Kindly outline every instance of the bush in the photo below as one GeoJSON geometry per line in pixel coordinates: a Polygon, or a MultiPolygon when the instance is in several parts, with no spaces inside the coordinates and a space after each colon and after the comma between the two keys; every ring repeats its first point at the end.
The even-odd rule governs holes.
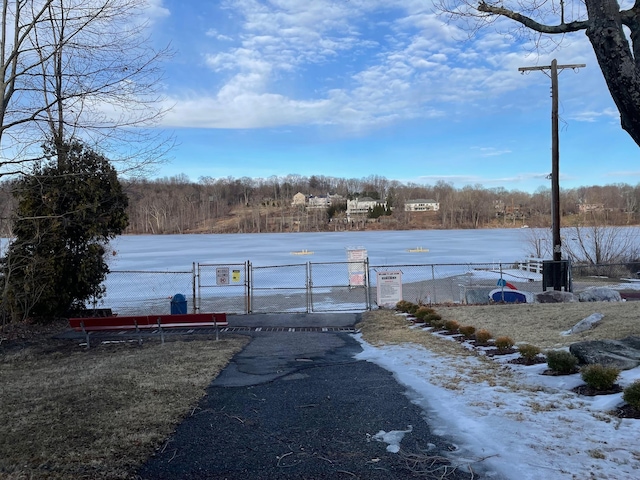
{"type": "Polygon", "coordinates": [[[527,360],[531,362],[541,353],[541,349],[539,347],[529,344],[522,344],[518,346],[518,350],[521,356],[527,360]]]}
{"type": "Polygon", "coordinates": [[[458,330],[464,337],[468,339],[472,338],[475,333],[476,329],[474,326],[460,326],[458,330]]]}
{"type": "Polygon", "coordinates": [[[625,388],[623,392],[623,400],[631,406],[636,409],[640,410],[640,380],[637,380],[625,388]]]}
{"type": "Polygon", "coordinates": [[[87,302],[103,298],[106,289],[103,283],[109,271],[106,248],[110,240],[123,233],[128,224],[127,208],[128,197],[118,179],[118,173],[107,158],[77,140],[61,144],[45,143],[43,161],[35,164],[30,171],[17,179],[10,187],[16,201],[12,216],[12,233],[14,238],[4,254],[0,269],[4,279],[2,303],[16,321],[30,317],[45,322],[67,315],[68,310],[82,310],[87,302]]]}
{"type": "Polygon", "coordinates": [[[429,307],[424,306],[420,306],[415,313],[415,317],[420,320],[424,321],[427,316],[435,314],[435,310],[429,307]]]}
{"type": "Polygon", "coordinates": [[[427,317],[427,323],[429,323],[435,330],[444,328],[445,321],[443,320],[442,319],[440,315],[436,314],[431,316],[427,317]]]}
{"type": "Polygon", "coordinates": [[[617,368],[611,366],[607,366],[599,364],[591,364],[581,368],[581,376],[587,385],[597,390],[602,391],[611,390],[619,376],[620,370],[617,368]]]}
{"type": "Polygon", "coordinates": [[[423,319],[424,322],[429,326],[440,326],[442,325],[438,322],[441,322],[441,317],[439,314],[435,313],[430,313],[432,314],[427,314],[423,319]],[[435,321],[436,325],[433,325],[435,321]]]}
{"type": "Polygon", "coordinates": [[[448,332],[453,333],[457,333],[459,329],[460,325],[456,320],[446,320],[443,325],[445,329],[448,332]]]}
{"type": "Polygon", "coordinates": [[[506,336],[502,336],[497,338],[496,337],[495,344],[498,350],[503,351],[511,349],[514,345],[515,343],[510,337],[506,336]]]}
{"type": "Polygon", "coordinates": [[[405,300],[400,300],[396,305],[396,309],[401,312],[404,313],[408,313],[410,308],[412,305],[412,303],[405,300]]]}
{"type": "Polygon", "coordinates": [[[408,312],[409,314],[414,315],[418,310],[420,308],[419,305],[415,304],[411,304],[409,307],[408,312]]]}
{"type": "Polygon", "coordinates": [[[492,338],[492,335],[488,330],[484,329],[479,329],[481,330],[477,331],[475,335],[476,339],[476,344],[479,345],[483,346],[488,344],[490,339],[492,338]]]}
{"type": "Polygon", "coordinates": [[[556,372],[562,374],[568,374],[575,373],[577,370],[578,358],[569,352],[564,350],[554,350],[546,352],[548,368],[556,372]]]}

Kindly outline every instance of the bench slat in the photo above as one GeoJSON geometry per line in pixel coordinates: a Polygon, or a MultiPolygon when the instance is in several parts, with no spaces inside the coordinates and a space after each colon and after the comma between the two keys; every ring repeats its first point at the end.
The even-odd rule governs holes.
{"type": "Polygon", "coordinates": [[[102,317],[74,318],[69,319],[70,327],[81,332],[83,323],[85,331],[122,330],[135,329],[137,324],[137,328],[142,329],[157,328],[159,319],[161,328],[228,326],[226,313],[200,313],[196,314],[159,315],[139,316],[124,316],[102,317]]]}

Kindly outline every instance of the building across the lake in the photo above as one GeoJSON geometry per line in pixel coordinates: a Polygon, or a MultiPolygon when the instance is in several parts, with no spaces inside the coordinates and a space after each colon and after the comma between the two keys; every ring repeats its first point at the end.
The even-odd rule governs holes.
{"type": "Polygon", "coordinates": [[[321,195],[317,196],[311,195],[306,195],[298,191],[293,197],[292,202],[292,206],[303,206],[309,209],[327,209],[333,204],[344,201],[344,197],[342,195],[334,194],[321,195]]]}
{"type": "Polygon", "coordinates": [[[409,200],[405,202],[404,210],[409,212],[430,211],[439,211],[439,202],[429,199],[416,199],[414,200],[409,200]]]}

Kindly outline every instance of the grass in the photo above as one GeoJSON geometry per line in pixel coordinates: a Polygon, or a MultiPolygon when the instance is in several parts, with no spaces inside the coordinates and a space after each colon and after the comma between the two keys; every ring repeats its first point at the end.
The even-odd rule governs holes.
{"type": "Polygon", "coordinates": [[[213,379],[248,340],[244,337],[224,338],[219,341],[201,337],[187,341],[175,339],[164,344],[157,342],[104,344],[88,350],[70,341],[52,340],[48,336],[35,340],[0,344],[0,474],[0,478],[12,479],[33,478],[130,478],[137,467],[162,444],[182,419],[191,413],[213,379]]]}
{"type": "MultiPolygon", "coordinates": [[[[51,339],[51,330],[38,336],[26,331],[10,338],[0,334],[0,479],[132,478],[136,470],[156,449],[161,448],[180,421],[192,413],[211,381],[248,340],[244,337],[225,337],[217,342],[210,338],[197,337],[189,341],[174,338],[163,345],[158,342],[103,344],[87,350],[72,342],[51,339]]],[[[518,342],[526,341],[546,348],[588,338],[615,338],[640,332],[633,303],[611,305],[598,303],[578,306],[564,304],[527,306],[437,307],[444,319],[453,319],[503,335],[508,335],[518,342]],[[606,314],[601,325],[581,336],[563,337],[559,334],[596,310],[606,314]]],[[[461,361],[459,370],[448,373],[433,371],[430,379],[439,384],[461,389],[480,382],[498,383],[506,388],[515,388],[503,367],[464,348],[457,342],[439,337],[422,328],[410,328],[405,317],[389,310],[364,312],[362,322],[358,325],[365,340],[374,345],[413,343],[440,355],[479,359],[482,363],[461,361]]]]}
{"type": "Polygon", "coordinates": [[[640,324],[637,320],[638,302],[580,302],[578,303],[546,304],[519,304],[468,306],[437,306],[436,311],[444,320],[455,319],[463,325],[474,325],[477,330],[486,329],[496,336],[507,336],[519,343],[523,342],[533,344],[543,349],[564,347],[578,341],[605,339],[618,339],[633,335],[640,335],[640,324]],[[569,330],[577,323],[595,312],[602,313],[605,317],[595,328],[578,334],[563,336],[562,332],[569,330]]]}

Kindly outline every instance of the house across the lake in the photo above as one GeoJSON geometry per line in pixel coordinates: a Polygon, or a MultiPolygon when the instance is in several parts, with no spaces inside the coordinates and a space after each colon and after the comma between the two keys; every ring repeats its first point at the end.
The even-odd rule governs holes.
{"type": "Polygon", "coordinates": [[[413,212],[426,211],[439,211],[439,202],[429,199],[416,199],[406,201],[404,207],[405,211],[413,212]]]}

